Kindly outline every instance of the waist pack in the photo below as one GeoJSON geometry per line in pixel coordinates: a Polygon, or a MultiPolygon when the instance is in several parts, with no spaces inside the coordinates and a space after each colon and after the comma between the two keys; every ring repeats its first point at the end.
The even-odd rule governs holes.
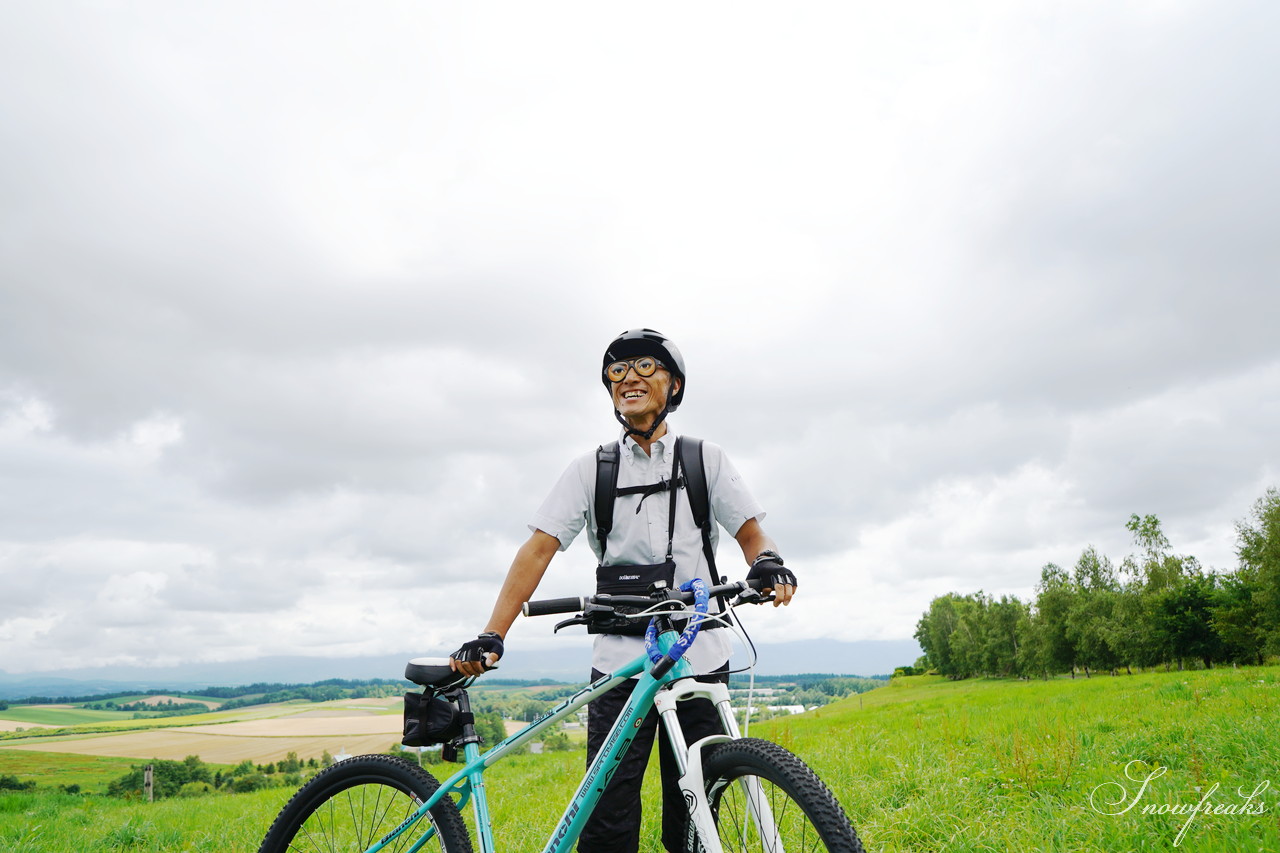
{"type": "Polygon", "coordinates": [[[416,747],[447,743],[462,734],[463,722],[461,712],[455,704],[441,697],[432,690],[427,690],[421,693],[411,692],[404,694],[403,728],[402,743],[407,746],[416,747]]]}
{"type": "MultiPolygon", "coordinates": [[[[664,580],[669,587],[674,585],[675,563],[669,558],[664,563],[646,565],[596,566],[597,594],[624,595],[646,595],[654,582],[664,580]]],[[[588,627],[588,634],[615,634],[627,636],[643,636],[648,625],[649,619],[630,619],[622,615],[597,615],[592,617],[588,627]]],[[[638,614],[640,607],[621,605],[614,607],[618,614],[638,614]]]]}

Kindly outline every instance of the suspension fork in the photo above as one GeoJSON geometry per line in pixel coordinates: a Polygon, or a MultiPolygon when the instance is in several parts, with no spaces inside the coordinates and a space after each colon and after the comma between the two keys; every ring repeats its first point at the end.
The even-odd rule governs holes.
{"type": "MultiPolygon", "coordinates": [[[[739,731],[731,705],[727,686],[722,683],[708,683],[684,679],[658,692],[654,699],[676,761],[682,794],[689,811],[691,832],[696,830],[701,847],[695,846],[693,838],[686,838],[686,850],[700,850],[704,853],[724,853],[706,794],[706,782],[703,771],[703,753],[710,747],[739,738],[739,731]],[[686,746],[676,709],[679,702],[698,698],[708,699],[716,707],[726,734],[708,736],[686,746]]],[[[766,853],[783,853],[783,848],[772,813],[759,780],[752,775],[738,781],[746,799],[749,818],[757,825],[766,853]]]]}

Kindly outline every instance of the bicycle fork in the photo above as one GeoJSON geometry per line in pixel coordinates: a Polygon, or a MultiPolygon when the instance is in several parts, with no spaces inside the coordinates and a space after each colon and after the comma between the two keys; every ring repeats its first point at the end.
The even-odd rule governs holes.
{"type": "MultiPolygon", "coordinates": [[[[693,679],[684,679],[657,693],[654,699],[677,764],[681,791],[690,815],[690,831],[696,831],[698,845],[693,838],[686,838],[686,850],[708,853],[734,853],[723,849],[707,797],[703,767],[703,753],[708,747],[740,738],[740,734],[731,705],[727,686],[721,683],[700,682],[693,679]],[[708,736],[686,746],[676,710],[678,702],[697,698],[709,699],[718,711],[725,734],[708,736]]],[[[749,818],[756,824],[766,853],[784,853],[771,810],[757,778],[749,775],[740,781],[748,808],[749,818]]]]}

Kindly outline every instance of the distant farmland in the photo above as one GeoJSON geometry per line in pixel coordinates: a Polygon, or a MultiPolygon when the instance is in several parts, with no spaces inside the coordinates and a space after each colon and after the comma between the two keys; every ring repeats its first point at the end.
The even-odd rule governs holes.
{"type": "Polygon", "coordinates": [[[0,731],[13,731],[18,728],[39,727],[59,727],[106,722],[132,718],[132,714],[116,711],[106,711],[94,710],[68,705],[33,705],[31,706],[13,706],[0,713],[0,731]]]}
{"type": "Polygon", "coordinates": [[[369,699],[316,703],[295,703],[267,708],[257,707],[199,716],[189,725],[148,728],[115,733],[73,734],[0,741],[0,748],[29,751],[145,759],[150,758],[179,760],[194,754],[209,762],[235,764],[247,759],[257,763],[277,762],[292,752],[304,760],[324,754],[382,752],[399,740],[401,731],[400,699],[369,699]]]}

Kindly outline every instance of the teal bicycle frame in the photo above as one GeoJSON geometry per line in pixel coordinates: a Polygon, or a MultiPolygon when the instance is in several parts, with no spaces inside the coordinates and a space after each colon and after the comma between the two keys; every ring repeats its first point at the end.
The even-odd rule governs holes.
{"type": "MultiPolygon", "coordinates": [[[[546,844],[543,853],[560,853],[572,847],[634,739],[634,735],[651,707],[656,706],[677,758],[682,790],[706,853],[721,853],[717,834],[703,788],[701,752],[706,746],[735,739],[739,736],[726,684],[695,681],[683,657],[655,678],[649,657],[643,654],[617,671],[603,676],[522,729],[483,753],[475,742],[463,745],[464,766],[440,785],[439,789],[412,815],[365,852],[376,853],[414,827],[443,797],[457,795],[459,809],[472,802],[480,853],[496,853],[484,781],[484,770],[527,744],[550,727],[627,679],[638,675],[638,683],[546,844]],[[708,698],[718,710],[726,733],[710,736],[686,747],[676,714],[677,703],[692,698],[708,698]]],[[[750,812],[765,838],[776,838],[770,813],[759,794],[758,783],[746,783],[750,812]]],[[[680,635],[669,630],[658,637],[659,648],[666,653],[680,635]]],[[[432,826],[407,852],[417,853],[436,832],[432,826]]]]}

